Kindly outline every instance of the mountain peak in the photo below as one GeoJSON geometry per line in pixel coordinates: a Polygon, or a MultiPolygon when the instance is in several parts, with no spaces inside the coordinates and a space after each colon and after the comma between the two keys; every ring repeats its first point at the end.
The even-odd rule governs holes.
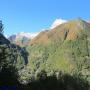
{"type": "Polygon", "coordinates": [[[76,18],[76,19],[68,21],[67,24],[67,25],[71,27],[76,28],[79,30],[88,30],[90,28],[87,21],[86,21],[81,18],[76,18]]]}
{"type": "Polygon", "coordinates": [[[57,26],[51,30],[47,31],[49,32],[45,32],[41,34],[40,34],[32,40],[31,41],[30,43],[31,45],[39,43],[40,44],[46,44],[46,45],[50,42],[57,39],[57,38],[61,40],[61,41],[68,40],[75,40],[79,37],[82,37],[79,35],[83,35],[82,32],[83,31],[89,32],[90,30],[90,24],[89,26],[88,22],[85,21],[80,18],[76,18],[78,19],[71,20],[65,23],[61,24],[57,26]]]}
{"type": "Polygon", "coordinates": [[[84,21],[81,17],[77,17],[79,18],[76,18],[77,21],[84,21]]]}
{"type": "Polygon", "coordinates": [[[28,41],[32,39],[38,35],[38,33],[30,33],[20,32],[20,33],[12,35],[8,38],[10,41],[18,45],[25,45],[29,42],[28,41]]]}
{"type": "Polygon", "coordinates": [[[81,22],[86,23],[86,21],[79,17],[79,18],[74,19],[69,21],[70,22],[76,22],[76,23],[78,22],[81,23],[79,22],[83,23],[81,22]]]}

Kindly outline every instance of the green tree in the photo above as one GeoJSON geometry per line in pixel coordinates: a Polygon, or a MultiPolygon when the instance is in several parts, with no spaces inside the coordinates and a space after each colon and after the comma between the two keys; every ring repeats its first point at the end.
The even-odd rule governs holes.
{"type": "Polygon", "coordinates": [[[1,19],[0,22],[0,33],[3,33],[3,25],[1,19]]]}

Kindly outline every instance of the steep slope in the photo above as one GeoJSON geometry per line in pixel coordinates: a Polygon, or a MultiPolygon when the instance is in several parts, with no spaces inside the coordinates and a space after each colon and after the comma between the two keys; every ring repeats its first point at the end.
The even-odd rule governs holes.
{"type": "MultiPolygon", "coordinates": [[[[2,61],[4,63],[9,62],[10,65],[15,65],[15,66],[18,70],[25,67],[24,66],[26,63],[27,65],[28,60],[27,62],[27,51],[26,53],[25,48],[21,48],[20,46],[13,44],[11,44],[9,40],[5,38],[1,33],[0,36],[0,60],[4,59],[5,61],[6,62],[2,61]],[[5,58],[3,57],[5,54],[5,58]],[[25,55],[26,55],[26,56],[25,57],[25,55]]],[[[0,68],[2,67],[1,65],[0,68]]]]}
{"type": "Polygon", "coordinates": [[[80,35],[79,36],[80,32],[84,32],[85,30],[89,31],[90,27],[89,23],[86,22],[86,21],[79,19],[75,19],[77,20],[72,20],[66,23],[60,25],[55,28],[50,30],[46,32],[43,32],[43,35],[42,32],[29,43],[32,45],[36,43],[41,44],[46,44],[58,39],[62,40],[60,41],[69,40],[73,40],[77,39],[80,35]]]}
{"type": "Polygon", "coordinates": [[[56,74],[60,71],[64,73],[67,73],[71,75],[77,74],[84,78],[85,79],[87,79],[90,83],[90,25],[86,21],[79,19],[75,19],[77,20],[72,20],[67,22],[67,23],[62,24],[51,30],[47,30],[42,32],[37,36],[33,39],[31,40],[30,44],[31,45],[27,47],[27,51],[29,52],[29,62],[27,66],[27,74],[25,73],[21,75],[24,76],[25,81],[26,79],[28,80],[29,78],[35,76],[36,78],[38,74],[43,71],[43,70],[47,72],[47,76],[50,76],[54,74],[55,72],[56,74]],[[27,77],[30,75],[30,76],[28,79],[27,77]]]}

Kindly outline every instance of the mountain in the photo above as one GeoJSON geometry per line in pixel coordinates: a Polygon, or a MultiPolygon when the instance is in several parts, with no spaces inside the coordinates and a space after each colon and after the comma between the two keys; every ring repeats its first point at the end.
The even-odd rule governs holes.
{"type": "Polygon", "coordinates": [[[38,35],[38,33],[26,33],[22,32],[15,35],[12,35],[8,37],[8,40],[11,41],[11,42],[21,46],[23,46],[27,45],[29,41],[38,35]]]}
{"type": "MultiPolygon", "coordinates": [[[[3,68],[1,67],[9,64],[5,63],[7,62],[11,65],[15,66],[15,68],[17,68],[18,81],[23,84],[26,84],[32,82],[34,83],[35,81],[40,80],[41,82],[40,86],[42,87],[42,84],[45,85],[48,78],[51,80],[51,77],[55,77],[53,79],[55,78],[61,82],[62,80],[62,84],[65,86],[66,85],[67,90],[75,90],[75,87],[79,87],[77,83],[79,83],[81,84],[80,88],[76,89],[77,90],[90,90],[85,88],[87,87],[87,86],[83,87],[82,80],[83,80],[88,83],[88,85],[89,87],[90,81],[90,23],[89,23],[86,21],[79,18],[80,19],[71,20],[67,22],[61,24],[52,29],[46,30],[41,32],[33,38],[32,38],[27,41],[27,34],[22,33],[20,34],[14,35],[9,39],[13,41],[15,38],[15,43],[19,45],[12,44],[9,40],[7,40],[1,33],[0,40],[0,63],[0,70],[3,68]],[[28,42],[28,44],[23,47],[17,46],[20,45],[22,46],[23,42],[28,42]],[[72,79],[67,77],[67,75],[74,77],[72,79]],[[6,60],[4,63],[4,65],[3,63],[4,60],[6,60]],[[75,79],[77,81],[74,83],[75,79]],[[22,39],[23,37],[24,41],[22,39]],[[17,43],[18,41],[19,43],[19,44],[17,43]],[[66,75],[65,78],[64,75],[65,75],[66,75]],[[69,85],[68,83],[69,80],[69,85]],[[21,39],[21,43],[20,41],[21,39]]],[[[58,90],[61,88],[59,86],[59,88],[58,90]]]]}
{"type": "Polygon", "coordinates": [[[75,19],[77,20],[72,20],[67,22],[63,24],[58,25],[56,28],[46,31],[42,32],[32,40],[31,41],[30,43],[31,45],[36,43],[45,44],[49,43],[56,39],[56,40],[59,39],[61,40],[59,41],[69,40],[73,40],[77,39],[80,35],[79,36],[80,32],[84,32],[85,30],[89,31],[90,27],[89,23],[85,21],[80,19],[75,19]]]}
{"type": "Polygon", "coordinates": [[[29,58],[27,68],[27,73],[21,73],[21,75],[25,77],[23,80],[26,80],[29,75],[29,72],[31,77],[35,76],[35,78],[38,78],[38,75],[43,71],[45,71],[47,74],[47,76],[52,76],[53,74],[57,75],[58,72],[67,73],[71,75],[75,75],[76,74],[81,76],[79,77],[83,77],[86,80],[90,82],[90,24],[87,22],[79,18],[80,19],[71,20],[65,23],[61,24],[56,27],[52,29],[43,31],[29,42],[29,44],[26,48],[29,54],[29,58]]]}

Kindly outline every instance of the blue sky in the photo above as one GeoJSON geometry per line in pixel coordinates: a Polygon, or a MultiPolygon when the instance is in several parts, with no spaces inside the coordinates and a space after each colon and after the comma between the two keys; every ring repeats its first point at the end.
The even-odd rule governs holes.
{"type": "Polygon", "coordinates": [[[4,25],[4,31],[6,35],[9,35],[14,33],[23,32],[39,32],[44,28],[49,28],[55,19],[59,18],[66,19],[66,20],[73,19],[78,17],[82,17],[83,19],[90,20],[90,0],[0,0],[0,20],[2,20],[4,25]]]}

